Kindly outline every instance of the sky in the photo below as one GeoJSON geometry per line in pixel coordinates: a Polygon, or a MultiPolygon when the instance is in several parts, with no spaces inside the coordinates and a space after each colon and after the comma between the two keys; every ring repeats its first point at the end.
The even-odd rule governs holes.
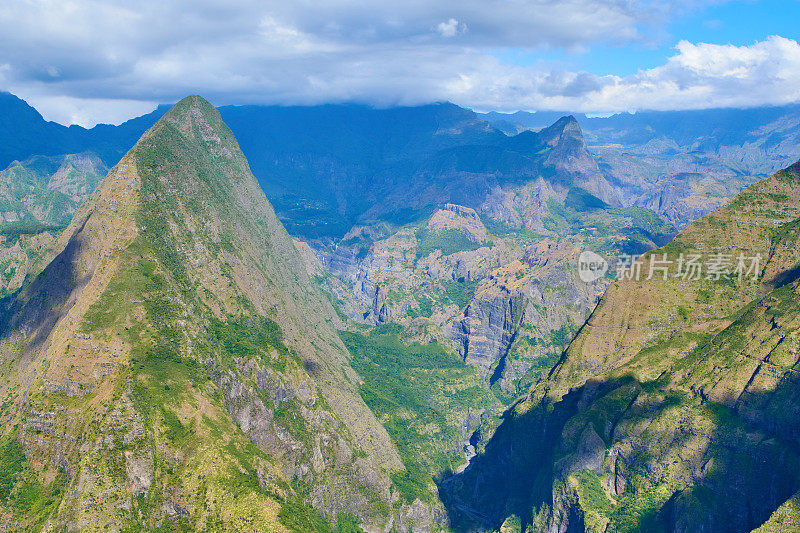
{"type": "Polygon", "coordinates": [[[555,2],[540,0],[410,0],[386,2],[349,0],[2,0],[0,7],[0,88],[26,100],[48,119],[67,124],[118,123],[190,94],[200,94],[216,105],[237,104],[305,105],[350,102],[386,107],[448,101],[481,111],[551,110],[596,113],[645,110],[669,110],[778,105],[800,101],[800,0],[570,0],[555,2]]]}

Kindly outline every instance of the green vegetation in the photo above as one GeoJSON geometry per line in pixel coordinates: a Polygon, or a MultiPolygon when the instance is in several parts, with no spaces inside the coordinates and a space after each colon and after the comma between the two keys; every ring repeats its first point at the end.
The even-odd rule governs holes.
{"type": "Polygon", "coordinates": [[[546,229],[562,237],[580,235],[588,247],[599,253],[625,253],[640,254],[659,244],[676,231],[673,227],[665,222],[655,213],[649,209],[638,207],[617,208],[604,205],[592,200],[593,196],[585,192],[574,193],[572,188],[567,202],[562,205],[554,199],[547,200],[549,215],[542,220],[546,229]]]}
{"type": "Polygon", "coordinates": [[[668,485],[654,486],[642,476],[635,475],[633,481],[623,494],[617,496],[617,502],[610,516],[611,524],[611,531],[622,533],[635,533],[644,531],[656,533],[662,533],[666,530],[659,520],[657,513],[674,493],[674,489],[668,485]]]}
{"type": "Polygon", "coordinates": [[[34,235],[47,231],[56,232],[66,227],[83,198],[88,197],[108,170],[95,154],[86,153],[61,156],[34,156],[21,162],[15,162],[0,172],[0,211],[15,213],[18,218],[16,222],[0,223],[0,235],[6,236],[8,242],[14,243],[21,235],[34,235]],[[52,183],[51,178],[57,174],[59,179],[52,183]]]}
{"type": "Polygon", "coordinates": [[[664,236],[669,235],[675,232],[674,228],[665,222],[653,211],[643,207],[633,206],[622,208],[610,208],[609,213],[616,215],[631,218],[634,228],[641,229],[647,236],[664,236]]]}
{"type": "Polygon", "coordinates": [[[290,530],[299,533],[332,533],[333,529],[328,521],[316,511],[301,501],[296,499],[284,501],[281,507],[278,517],[281,523],[290,530]]]}
{"type": "MultiPolygon", "coordinates": [[[[187,426],[182,423],[175,412],[166,408],[162,408],[161,411],[162,422],[166,430],[164,434],[165,438],[177,446],[180,447],[187,443],[188,439],[196,433],[191,425],[187,426]]],[[[165,390],[170,390],[168,385],[165,385],[165,390]]]]}
{"type": "Polygon", "coordinates": [[[370,333],[342,332],[340,335],[353,356],[351,364],[364,381],[359,391],[367,404],[384,424],[401,454],[406,470],[394,474],[392,478],[403,499],[409,503],[418,498],[424,501],[432,501],[431,485],[436,475],[455,468],[462,463],[460,420],[469,410],[486,409],[491,412],[499,409],[499,403],[470,367],[454,354],[448,353],[434,341],[430,344],[404,343],[400,338],[401,326],[379,327],[370,333]]]}
{"type": "Polygon", "coordinates": [[[500,220],[483,215],[480,216],[481,220],[490,235],[512,239],[521,246],[530,246],[546,237],[525,227],[519,228],[510,225],[500,220]]]}
{"type": "Polygon", "coordinates": [[[227,357],[236,358],[260,359],[264,364],[280,371],[285,369],[287,355],[289,351],[284,343],[283,334],[279,326],[269,318],[257,316],[232,317],[225,321],[214,318],[211,321],[209,334],[212,342],[218,346],[220,352],[227,357]],[[268,352],[270,347],[275,349],[272,355],[268,352]],[[277,355],[277,359],[272,358],[277,355]]]}
{"type": "MultiPolygon", "coordinates": [[[[432,495],[430,487],[433,477],[423,464],[407,454],[403,454],[403,459],[406,470],[398,472],[392,474],[391,478],[396,488],[405,502],[410,504],[417,499],[430,503],[432,500],[432,495]]],[[[394,439],[398,439],[407,428],[395,428],[390,433],[394,439]]]]}
{"type": "Polygon", "coordinates": [[[614,505],[610,499],[602,486],[600,474],[587,470],[582,470],[574,475],[577,481],[577,490],[581,506],[584,510],[607,517],[613,511],[614,505]]]}
{"type": "Polygon", "coordinates": [[[312,439],[306,427],[306,423],[300,411],[300,406],[295,399],[282,401],[274,411],[274,421],[287,430],[297,439],[305,444],[310,448],[312,439]]]}
{"type": "Polygon", "coordinates": [[[426,228],[421,228],[416,231],[416,237],[418,241],[416,252],[417,259],[426,257],[436,250],[440,251],[445,256],[458,252],[465,251],[473,251],[478,249],[483,245],[472,241],[461,231],[456,229],[446,229],[438,232],[432,231],[426,228]]]}
{"type": "Polygon", "coordinates": [[[27,235],[36,235],[45,232],[59,232],[67,226],[61,225],[46,224],[31,218],[23,221],[13,222],[5,224],[0,228],[0,234],[7,239],[7,244],[11,244],[16,243],[20,236],[27,235]]]}
{"type": "Polygon", "coordinates": [[[408,311],[408,315],[412,318],[424,317],[429,318],[433,313],[433,308],[434,300],[427,296],[423,294],[416,297],[419,307],[419,309],[413,308],[408,311]]]}
{"type": "MultiPolygon", "coordinates": [[[[475,291],[478,285],[480,280],[467,281],[462,278],[461,280],[452,280],[444,282],[442,288],[438,291],[434,290],[428,293],[421,293],[414,296],[420,308],[410,308],[407,312],[408,316],[412,318],[424,317],[429,318],[433,313],[434,306],[444,306],[455,304],[460,309],[464,309],[471,302],[475,295],[475,291]]],[[[397,291],[391,291],[390,296],[395,292],[400,293],[397,291]]]]}
{"type": "Polygon", "coordinates": [[[459,307],[459,309],[463,309],[471,302],[475,295],[475,291],[480,281],[481,280],[463,281],[453,280],[455,281],[449,281],[444,284],[444,290],[442,296],[444,300],[451,302],[459,307]]]}
{"type": "Polygon", "coordinates": [[[569,323],[564,325],[558,329],[550,331],[550,341],[555,353],[559,354],[564,351],[574,338],[577,329],[573,324],[569,323]]]}
{"type": "Polygon", "coordinates": [[[41,485],[33,472],[29,471],[28,478],[20,487],[12,506],[14,510],[30,524],[32,530],[39,531],[45,522],[57,509],[65,490],[68,479],[64,472],[59,472],[51,483],[46,486],[41,485]]]}
{"type": "Polygon", "coordinates": [[[40,483],[35,472],[31,468],[27,460],[17,432],[15,431],[0,440],[0,506],[7,504],[6,509],[29,525],[31,530],[38,531],[47,519],[55,510],[60,502],[67,479],[63,472],[58,472],[54,480],[45,486],[40,483]]]}
{"type": "Polygon", "coordinates": [[[522,324],[508,352],[506,364],[520,362],[528,367],[523,374],[514,380],[515,391],[510,393],[504,392],[500,387],[499,381],[493,384],[492,389],[496,396],[509,406],[520,395],[525,393],[535,384],[545,378],[553,367],[560,359],[564,351],[569,345],[578,330],[571,322],[556,330],[551,330],[544,336],[533,326],[526,324],[522,324]]]}
{"type": "Polygon", "coordinates": [[[597,197],[584,189],[577,187],[571,187],[564,202],[564,206],[577,212],[590,211],[598,209],[604,209],[609,207],[607,203],[597,197]]]}
{"type": "Polygon", "coordinates": [[[513,515],[506,519],[503,524],[501,528],[501,533],[523,533],[522,528],[522,523],[521,518],[515,515],[513,515]]]}
{"type": "Polygon", "coordinates": [[[335,527],[321,514],[298,499],[287,499],[282,505],[278,517],[280,522],[291,531],[298,533],[363,533],[356,518],[346,513],[341,514],[337,516],[337,523],[335,527]]]}
{"type": "Polygon", "coordinates": [[[167,343],[163,344],[137,346],[131,357],[131,371],[140,377],[133,382],[132,397],[138,410],[154,424],[163,418],[169,434],[177,439],[185,437],[185,430],[166,407],[179,408],[182,400],[191,388],[197,388],[208,380],[207,372],[193,359],[183,358],[174,347],[167,343]]]}
{"type": "Polygon", "coordinates": [[[21,443],[19,442],[17,433],[14,432],[5,437],[0,447],[0,501],[6,502],[8,499],[17,477],[22,471],[23,464],[25,457],[21,443]]]}
{"type": "MultiPolygon", "coordinates": [[[[157,262],[147,259],[148,248],[142,240],[138,240],[132,247],[133,253],[124,259],[125,263],[120,273],[111,280],[102,294],[96,301],[92,303],[85,315],[82,330],[87,333],[103,330],[126,319],[133,307],[133,303],[143,295],[155,293],[164,289],[166,285],[166,279],[162,272],[156,272],[157,262]]],[[[151,303],[150,309],[155,310],[151,303]]]]}
{"type": "Polygon", "coordinates": [[[664,531],[663,525],[657,519],[657,510],[661,508],[674,491],[667,486],[654,487],[641,476],[634,476],[635,481],[626,492],[617,496],[615,501],[611,500],[602,485],[601,476],[593,471],[584,470],[572,475],[576,482],[576,489],[581,507],[586,513],[587,529],[593,531],[611,531],[617,533],[634,533],[644,531],[656,533],[664,531]]]}

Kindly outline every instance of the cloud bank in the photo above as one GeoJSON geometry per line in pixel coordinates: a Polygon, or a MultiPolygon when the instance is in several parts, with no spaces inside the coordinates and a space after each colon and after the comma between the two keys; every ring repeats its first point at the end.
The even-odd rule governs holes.
{"type": "Polygon", "coordinates": [[[642,109],[678,109],[779,104],[800,100],[800,45],[793,40],[776,36],[747,46],[714,45],[681,41],[663,65],[625,77],[552,69],[543,64],[524,67],[499,61],[496,50],[566,50],[578,53],[591,47],[645,44],[658,37],[661,23],[693,4],[680,2],[573,0],[561,2],[506,0],[418,1],[364,4],[343,0],[280,2],[276,1],[148,0],[137,2],[82,0],[7,0],[0,5],[0,87],[24,97],[54,121],[90,125],[98,121],[116,122],[151,109],[158,102],[172,102],[189,93],[201,93],[217,104],[246,103],[313,104],[328,102],[361,102],[382,106],[447,101],[479,109],[549,109],[602,112],[642,109]]]}

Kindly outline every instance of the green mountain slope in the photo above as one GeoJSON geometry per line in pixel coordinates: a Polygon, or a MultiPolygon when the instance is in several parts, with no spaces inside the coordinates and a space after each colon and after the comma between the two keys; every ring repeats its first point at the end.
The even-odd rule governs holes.
{"type": "MultiPolygon", "coordinates": [[[[384,424],[400,452],[407,470],[393,475],[401,498],[411,505],[418,499],[417,507],[423,502],[441,509],[432,481],[465,468],[466,462],[482,444],[482,437],[490,435],[497,425],[502,406],[477,373],[454,353],[448,353],[437,341],[406,343],[401,340],[409,334],[399,326],[392,324],[365,331],[342,332],[343,340],[353,354],[352,364],[364,381],[359,389],[364,400],[384,424]]],[[[430,519],[420,521],[415,525],[426,527],[430,525],[430,519]]]]}
{"type": "Polygon", "coordinates": [[[707,265],[715,254],[762,256],[756,279],[749,275],[717,279],[704,273],[699,279],[684,279],[673,264],[666,277],[614,282],[553,373],[514,408],[479,459],[462,475],[448,479],[442,487],[453,522],[460,527],[497,526],[514,515],[535,531],[748,531],[763,525],[764,530],[786,530],[787,524],[797,523],[795,492],[800,488],[800,453],[797,374],[799,329],[797,228],[800,217],[800,163],[739,193],[728,206],[696,221],[667,246],[646,255],[641,265],[645,272],[666,253],[673,256],[700,254],[707,265]]]}
{"type": "Polygon", "coordinates": [[[61,230],[68,225],[77,208],[93,191],[109,170],[95,154],[87,153],[56,156],[34,156],[21,162],[15,161],[0,173],[0,295],[5,296],[19,289],[28,274],[39,267],[38,263],[61,230]]]}
{"type": "Polygon", "coordinates": [[[16,161],[0,173],[0,212],[2,212],[3,225],[39,222],[45,224],[66,226],[82,201],[89,196],[109,170],[94,153],[83,153],[59,156],[35,156],[21,162],[16,161]]]}
{"type": "Polygon", "coordinates": [[[385,525],[402,506],[393,495],[391,475],[404,469],[395,446],[358,393],[358,377],[349,365],[349,354],[334,330],[339,321],[327,300],[310,284],[299,255],[256,182],[234,138],[213,107],[197,96],[180,101],[143,136],[81,207],[46,257],[43,270],[3,303],[0,402],[0,459],[5,467],[0,480],[0,521],[11,529],[151,530],[155,529],[300,530],[327,528],[325,519],[305,504],[311,504],[331,522],[385,525]]]}

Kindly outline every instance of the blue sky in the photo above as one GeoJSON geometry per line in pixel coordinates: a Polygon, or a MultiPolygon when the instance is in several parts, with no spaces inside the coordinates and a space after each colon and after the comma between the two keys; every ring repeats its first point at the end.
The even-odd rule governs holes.
{"type": "Polygon", "coordinates": [[[192,93],[202,94],[216,104],[308,104],[354,102],[385,106],[448,101],[480,110],[563,110],[601,113],[647,109],[688,109],[780,105],[800,100],[800,51],[796,21],[800,20],[800,1],[678,0],[422,0],[354,2],[350,0],[159,0],[4,0],[0,5],[0,88],[25,98],[48,118],[67,124],[116,123],[192,93]]]}
{"type": "Polygon", "coordinates": [[[755,1],[751,0],[730,2],[713,5],[684,17],[677,17],[666,29],[676,39],[684,39],[695,42],[701,41],[718,44],[748,45],[772,35],[780,35],[785,37],[796,38],[798,34],[798,21],[800,21],[800,0],[771,0],[755,1]]]}
{"type": "Polygon", "coordinates": [[[516,48],[510,48],[493,51],[493,55],[503,62],[523,66],[533,66],[544,63],[557,65],[574,70],[583,70],[598,75],[615,74],[621,76],[635,74],[638,70],[654,68],[664,63],[675,51],[674,47],[681,40],[722,45],[747,46],[773,35],[795,38],[800,37],[798,26],[800,19],[800,0],[746,0],[719,3],[688,10],[667,21],[654,32],[653,42],[630,42],[619,45],[598,44],[582,52],[569,51],[564,49],[546,50],[527,50],[516,48]]]}

